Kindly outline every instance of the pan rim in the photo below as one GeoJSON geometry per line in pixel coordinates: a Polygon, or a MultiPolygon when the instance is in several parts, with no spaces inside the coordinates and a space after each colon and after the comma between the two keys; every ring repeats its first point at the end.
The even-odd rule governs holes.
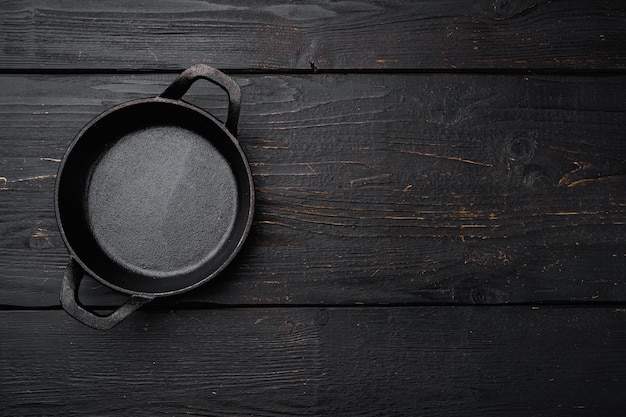
{"type": "MultiPolygon", "coordinates": [[[[255,208],[255,196],[253,179],[249,163],[237,139],[226,127],[224,123],[208,112],[183,100],[177,100],[161,97],[152,97],[127,101],[112,107],[97,115],[91,120],[77,133],[66,150],[59,166],[55,183],[54,196],[55,215],[60,234],[71,258],[77,262],[87,274],[107,287],[129,295],[152,298],[168,296],[187,292],[204,284],[214,278],[227,267],[240,251],[246,240],[251,229],[255,208]],[[187,286],[167,291],[140,291],[127,288],[117,285],[96,273],[76,252],[67,235],[61,219],[60,196],[60,187],[66,162],[76,146],[85,135],[93,126],[113,113],[133,106],[153,103],[180,106],[192,111],[207,119],[222,131],[228,138],[236,150],[236,154],[243,164],[246,175],[239,175],[238,181],[246,181],[248,196],[248,208],[244,227],[241,232],[233,236],[237,241],[226,258],[208,275],[187,286]]],[[[242,213],[235,218],[235,223],[244,221],[242,213]]],[[[178,125],[184,129],[185,125],[178,125]]],[[[146,127],[153,126],[148,123],[146,127]]]]}

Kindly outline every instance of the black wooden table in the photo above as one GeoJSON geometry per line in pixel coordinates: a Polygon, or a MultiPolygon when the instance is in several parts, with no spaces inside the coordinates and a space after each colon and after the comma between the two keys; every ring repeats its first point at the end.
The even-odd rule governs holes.
{"type": "MultiPolygon", "coordinates": [[[[276,1],[96,1],[0,1],[0,416],[303,415],[364,416],[515,416],[623,415],[626,402],[626,7],[622,1],[475,0],[446,2],[276,1]],[[69,257],[56,225],[53,200],[55,178],[62,154],[81,127],[104,110],[124,101],[159,95],[184,67],[203,62],[229,73],[242,86],[243,104],[238,138],[251,163],[258,203],[251,234],[241,253],[220,277],[191,292],[151,303],[108,332],[95,331],[75,321],[59,307],[59,289],[69,257]]],[[[92,280],[84,280],[79,296],[89,307],[106,310],[121,304],[126,298],[92,280]]],[[[219,88],[202,82],[193,85],[188,100],[223,118],[227,102],[219,88]]]]}

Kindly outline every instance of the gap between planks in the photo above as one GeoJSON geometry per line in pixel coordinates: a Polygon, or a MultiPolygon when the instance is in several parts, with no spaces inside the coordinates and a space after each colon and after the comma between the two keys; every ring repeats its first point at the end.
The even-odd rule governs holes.
{"type": "MultiPolygon", "coordinates": [[[[219,69],[223,72],[230,75],[319,75],[332,74],[336,75],[359,74],[377,74],[381,75],[408,74],[418,74],[429,75],[440,74],[463,75],[532,75],[577,76],[586,75],[593,76],[626,75],[626,68],[498,68],[414,68],[380,69],[347,68],[341,69],[307,69],[285,68],[265,69],[249,68],[219,69]]],[[[92,69],[80,68],[0,68],[0,75],[11,75],[15,74],[32,75],[146,75],[177,74],[184,71],[186,67],[158,69],[124,68],[119,69],[97,68],[92,69]]]]}

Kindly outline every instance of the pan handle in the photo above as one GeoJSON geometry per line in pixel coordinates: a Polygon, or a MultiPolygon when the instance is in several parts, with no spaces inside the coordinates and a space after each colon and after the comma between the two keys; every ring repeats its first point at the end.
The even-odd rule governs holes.
{"type": "Polygon", "coordinates": [[[203,64],[196,64],[182,72],[174,81],[159,97],[176,100],[180,100],[196,80],[201,79],[207,80],[219,86],[228,94],[229,102],[228,114],[225,126],[233,135],[237,135],[237,127],[241,104],[241,93],[239,85],[231,78],[213,67],[203,64]]]}
{"type": "Polygon", "coordinates": [[[82,267],[72,258],[71,259],[63,279],[60,297],[61,305],[66,312],[79,321],[95,329],[102,330],[107,330],[118,324],[130,314],[137,309],[153,299],[148,297],[131,296],[129,300],[108,316],[101,316],[89,311],[77,301],[77,294],[80,283],[85,273],[82,267]]]}

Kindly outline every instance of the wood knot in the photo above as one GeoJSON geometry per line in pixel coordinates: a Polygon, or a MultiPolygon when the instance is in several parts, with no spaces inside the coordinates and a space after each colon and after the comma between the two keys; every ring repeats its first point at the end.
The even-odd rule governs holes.
{"type": "Polygon", "coordinates": [[[522,180],[522,184],[526,187],[530,189],[541,190],[545,190],[550,189],[556,186],[556,182],[552,176],[541,167],[536,165],[529,165],[524,168],[522,180]]]}
{"type": "Polygon", "coordinates": [[[39,250],[43,249],[54,248],[54,245],[51,240],[48,234],[48,231],[42,228],[38,228],[30,237],[28,241],[28,245],[30,248],[39,250]]]}
{"type": "Polygon", "coordinates": [[[320,309],[315,315],[314,320],[316,324],[320,326],[324,326],[328,323],[329,319],[329,314],[328,310],[324,309],[320,309]]]}
{"type": "Polygon", "coordinates": [[[521,11],[521,5],[519,0],[495,0],[493,3],[493,9],[495,13],[496,18],[500,19],[504,19],[513,16],[517,14],[521,11]]]}
{"type": "Polygon", "coordinates": [[[427,86],[423,96],[427,117],[426,122],[433,124],[445,126],[451,126],[461,121],[466,118],[469,107],[468,103],[471,92],[467,91],[465,86],[452,83],[447,85],[427,86]]]}
{"type": "Polygon", "coordinates": [[[470,299],[472,303],[477,304],[481,304],[485,303],[486,298],[484,292],[479,288],[471,288],[470,291],[470,299]]]}
{"type": "Polygon", "coordinates": [[[516,136],[509,139],[505,146],[505,150],[511,162],[525,162],[529,161],[533,158],[535,150],[537,146],[535,141],[528,137],[520,137],[516,136]]]}

